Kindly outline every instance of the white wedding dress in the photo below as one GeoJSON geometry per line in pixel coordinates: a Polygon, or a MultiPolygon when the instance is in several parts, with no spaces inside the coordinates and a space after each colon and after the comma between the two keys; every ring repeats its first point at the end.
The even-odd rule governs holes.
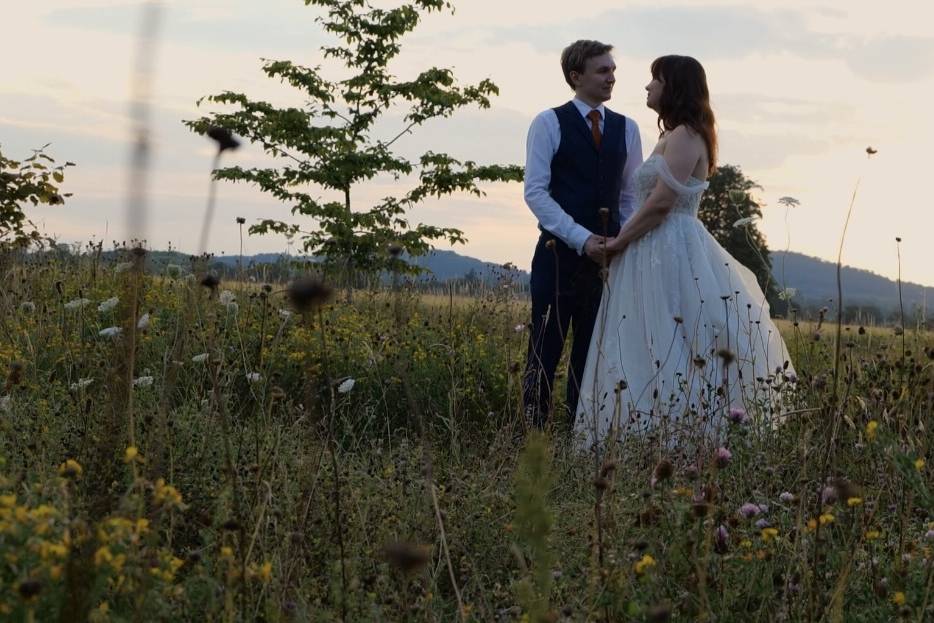
{"type": "Polygon", "coordinates": [[[721,247],[696,216],[707,183],[692,177],[684,185],[674,178],[663,156],[654,153],[633,173],[639,210],[660,179],[678,195],[675,204],[663,222],[611,260],[583,377],[574,430],[585,448],[600,447],[610,439],[611,428],[618,439],[634,436],[653,437],[666,447],[697,447],[722,438],[727,417],[749,418],[756,424],[774,425],[781,416],[782,402],[796,380],[784,342],[769,315],[769,307],[754,275],[721,247]]]}

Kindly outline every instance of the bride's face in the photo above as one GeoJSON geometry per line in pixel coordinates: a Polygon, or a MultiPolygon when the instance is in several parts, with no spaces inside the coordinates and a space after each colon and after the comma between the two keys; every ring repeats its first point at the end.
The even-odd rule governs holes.
{"type": "Polygon", "coordinates": [[[661,98],[665,82],[660,78],[653,78],[651,82],[645,86],[647,93],[646,105],[653,110],[658,111],[661,98]]]}

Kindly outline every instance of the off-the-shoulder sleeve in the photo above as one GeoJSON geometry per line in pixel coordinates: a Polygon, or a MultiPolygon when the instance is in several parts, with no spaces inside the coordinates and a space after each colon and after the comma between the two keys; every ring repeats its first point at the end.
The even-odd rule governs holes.
{"type": "Polygon", "coordinates": [[[657,168],[659,178],[670,188],[678,194],[683,195],[691,195],[699,193],[705,190],[709,186],[709,182],[701,182],[693,178],[689,178],[688,184],[684,184],[676,179],[671,171],[667,162],[663,155],[657,155],[656,160],[658,164],[657,168]]]}

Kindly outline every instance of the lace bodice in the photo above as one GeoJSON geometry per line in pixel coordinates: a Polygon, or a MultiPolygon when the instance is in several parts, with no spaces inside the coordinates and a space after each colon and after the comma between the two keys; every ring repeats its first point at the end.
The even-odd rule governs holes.
{"type": "Polygon", "coordinates": [[[633,179],[636,192],[636,206],[641,207],[656,185],[659,178],[678,195],[671,213],[680,213],[696,217],[702,196],[709,183],[691,176],[685,184],[680,183],[672,174],[663,156],[659,154],[653,154],[641,165],[635,170],[633,179]]]}

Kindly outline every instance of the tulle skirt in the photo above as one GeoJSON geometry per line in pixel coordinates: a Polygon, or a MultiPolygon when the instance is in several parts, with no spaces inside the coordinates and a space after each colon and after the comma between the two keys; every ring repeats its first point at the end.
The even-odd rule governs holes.
{"type": "Polygon", "coordinates": [[[583,447],[594,448],[610,440],[634,436],[653,439],[665,446],[706,445],[721,438],[728,419],[754,419],[758,424],[773,425],[780,420],[783,407],[796,378],[785,344],[770,316],[769,307],[753,273],[736,261],[693,215],[675,211],[664,222],[612,259],[588,355],[574,428],[583,447]]]}

